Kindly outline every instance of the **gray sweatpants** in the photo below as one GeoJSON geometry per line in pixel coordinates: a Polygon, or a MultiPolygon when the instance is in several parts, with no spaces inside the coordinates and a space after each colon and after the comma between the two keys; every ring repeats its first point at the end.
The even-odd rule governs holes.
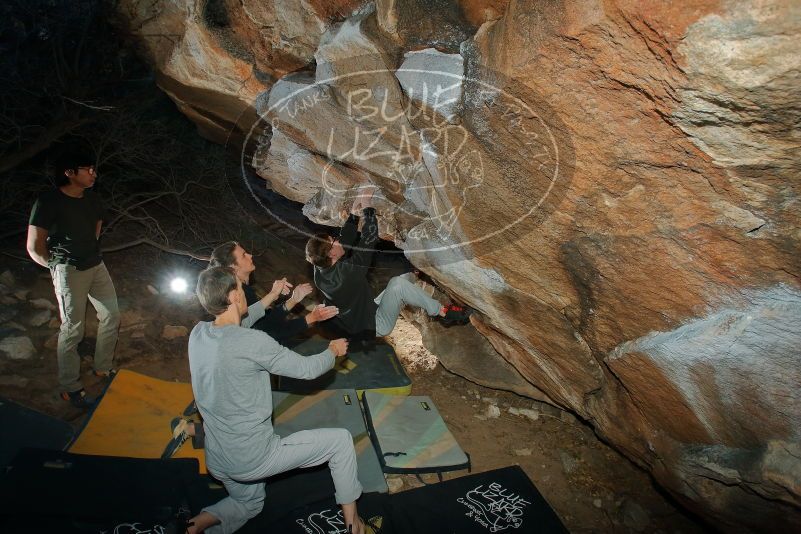
{"type": "Polygon", "coordinates": [[[408,274],[392,278],[385,289],[374,301],[379,305],[375,315],[376,323],[376,337],[387,336],[394,328],[403,306],[408,305],[422,308],[431,316],[437,315],[442,307],[441,303],[431,297],[418,285],[410,281],[415,275],[408,274]]]}
{"type": "Polygon", "coordinates": [[[51,267],[51,274],[60,311],[61,321],[57,350],[60,389],[65,392],[73,392],[81,389],[80,372],[80,358],[76,348],[84,335],[87,299],[91,302],[96,311],[99,322],[94,357],[94,369],[99,372],[108,372],[112,367],[114,350],[117,342],[120,319],[116,291],[105,264],[102,262],[97,266],[81,271],[72,266],[61,264],[51,267]]]}
{"type": "Polygon", "coordinates": [[[217,518],[221,523],[206,530],[210,534],[229,534],[236,531],[262,510],[266,493],[264,479],[270,476],[297,468],[309,467],[328,462],[335,488],[335,499],[338,504],[347,504],[355,501],[362,494],[362,487],[357,477],[357,465],[352,436],[347,430],[339,428],[326,428],[296,432],[284,438],[279,438],[279,444],[274,453],[265,459],[260,468],[250,474],[247,480],[235,480],[224,474],[210,469],[211,474],[225,486],[229,496],[215,504],[203,509],[217,518]]]}

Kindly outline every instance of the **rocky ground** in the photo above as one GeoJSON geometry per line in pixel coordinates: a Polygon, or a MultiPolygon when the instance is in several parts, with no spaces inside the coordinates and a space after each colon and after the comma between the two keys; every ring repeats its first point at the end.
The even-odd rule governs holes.
{"type": "MultiPolygon", "coordinates": [[[[402,319],[390,339],[413,380],[413,395],[430,395],[463,448],[471,455],[474,471],[484,471],[518,463],[535,483],[571,532],[701,532],[704,528],[681,512],[654,487],[647,475],[598,439],[590,428],[560,409],[513,394],[481,387],[445,370],[422,344],[420,333],[412,324],[402,319]]],[[[173,295],[166,289],[171,276],[183,273],[189,276],[203,267],[201,263],[186,263],[150,250],[137,249],[108,256],[106,261],[117,288],[122,315],[121,333],[116,357],[117,365],[166,380],[190,381],[186,355],[186,333],[204,313],[192,297],[173,295]]],[[[59,322],[56,304],[48,273],[28,262],[3,257],[0,272],[0,395],[71,422],[78,429],[86,416],[57,398],[55,343],[59,322]]],[[[262,283],[298,271],[290,253],[279,256],[255,256],[262,283]]],[[[89,374],[96,319],[91,312],[87,318],[87,338],[78,349],[84,357],[84,381],[90,393],[100,392],[101,384],[89,374]]],[[[393,493],[421,485],[414,476],[391,476],[388,482],[393,493]]],[[[292,277],[297,281],[309,277],[305,271],[292,277]]],[[[384,270],[383,277],[398,268],[384,270]]],[[[453,472],[448,478],[465,474],[453,472]]]]}

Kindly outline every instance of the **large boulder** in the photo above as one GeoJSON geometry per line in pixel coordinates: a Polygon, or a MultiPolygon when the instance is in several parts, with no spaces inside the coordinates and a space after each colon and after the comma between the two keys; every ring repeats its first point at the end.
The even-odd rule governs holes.
{"type": "MultiPolygon", "coordinates": [[[[483,0],[428,3],[412,0],[337,3],[325,14],[314,1],[285,10],[276,2],[199,1],[188,7],[163,0],[132,10],[140,3],[122,2],[123,10],[159,73],[160,83],[207,134],[227,139],[229,131],[255,132],[255,157],[247,162],[275,191],[304,204],[304,214],[318,223],[336,225],[361,184],[376,184],[381,236],[393,240],[415,264],[455,298],[477,309],[472,325],[511,367],[479,376],[509,376],[513,388],[572,410],[692,509],[730,530],[797,529],[801,527],[801,248],[799,197],[801,93],[801,5],[788,0],[728,2],[556,2],[483,0]]],[[[450,361],[450,367],[469,375],[469,362],[450,361]]]]}

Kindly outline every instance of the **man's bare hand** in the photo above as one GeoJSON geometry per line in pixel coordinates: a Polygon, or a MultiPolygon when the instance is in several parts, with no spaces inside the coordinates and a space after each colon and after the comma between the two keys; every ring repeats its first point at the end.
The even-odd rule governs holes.
{"type": "Polygon", "coordinates": [[[284,278],[274,281],[271,291],[264,296],[261,300],[261,302],[265,309],[271,306],[279,296],[283,294],[285,295],[289,293],[292,287],[292,285],[284,278]]]}
{"type": "Polygon", "coordinates": [[[327,320],[337,315],[339,310],[334,306],[326,306],[323,304],[319,304],[309,313],[305,317],[307,324],[311,325],[313,323],[327,320]]]}
{"type": "Polygon", "coordinates": [[[296,286],[292,292],[291,302],[300,303],[305,297],[312,293],[313,289],[310,283],[304,283],[296,286]]]}
{"type": "Polygon", "coordinates": [[[292,292],[292,296],[284,303],[284,306],[287,311],[290,311],[307,296],[313,291],[311,284],[307,283],[303,283],[296,286],[292,292]]]}
{"type": "Polygon", "coordinates": [[[332,340],[329,344],[329,349],[334,353],[335,357],[339,357],[343,356],[347,353],[348,345],[348,341],[343,338],[332,340]]]}
{"type": "Polygon", "coordinates": [[[362,519],[358,516],[353,523],[349,523],[352,527],[350,531],[353,534],[365,534],[366,529],[362,519]]]}
{"type": "Polygon", "coordinates": [[[288,295],[293,286],[288,282],[286,278],[281,278],[283,279],[277,280],[273,283],[270,295],[272,295],[276,298],[281,295],[288,295]]]}

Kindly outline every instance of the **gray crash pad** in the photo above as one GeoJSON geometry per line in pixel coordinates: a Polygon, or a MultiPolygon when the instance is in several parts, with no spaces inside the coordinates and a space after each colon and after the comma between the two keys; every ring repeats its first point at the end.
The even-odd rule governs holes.
{"type": "Polygon", "coordinates": [[[364,492],[387,492],[388,488],[378,458],[369,438],[356,393],[352,388],[344,390],[325,390],[306,395],[281,392],[273,392],[273,422],[276,435],[285,436],[298,431],[319,428],[346,428],[354,438],[358,467],[358,477],[363,487],[364,492]]]}

